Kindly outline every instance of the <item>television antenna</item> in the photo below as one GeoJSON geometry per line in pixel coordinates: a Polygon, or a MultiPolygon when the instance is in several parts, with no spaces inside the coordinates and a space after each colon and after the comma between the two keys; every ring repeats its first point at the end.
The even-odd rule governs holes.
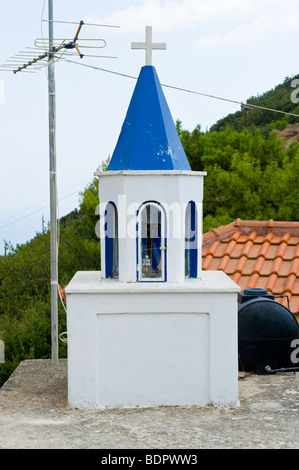
{"type": "MultiPolygon", "coordinates": [[[[47,67],[49,115],[49,175],[50,197],[50,229],[51,285],[51,339],[52,365],[58,365],[58,295],[59,291],[58,280],[58,236],[57,210],[58,206],[57,195],[56,152],[56,104],[55,81],[55,62],[59,60],[63,55],[78,55],[81,59],[85,56],[81,50],[86,48],[93,49],[103,48],[107,45],[105,39],[78,39],[83,25],[117,28],[120,26],[103,25],[86,23],[82,21],[78,23],[62,21],[55,21],[53,18],[53,0],[48,0],[48,20],[43,20],[49,22],[49,37],[45,39],[41,38],[35,39],[35,48],[28,48],[28,51],[22,51],[7,61],[7,63],[0,66],[0,70],[16,73],[33,73],[37,70],[47,67]],[[61,23],[69,23],[78,25],[77,31],[72,39],[54,39],[54,22],[61,23]],[[43,53],[36,55],[37,51],[43,53]]],[[[94,57],[117,58],[109,56],[102,56],[92,55],[94,57]]]]}
{"type": "Polygon", "coordinates": [[[78,25],[77,31],[72,39],[48,37],[50,38],[36,38],[34,42],[34,47],[27,47],[25,51],[20,51],[9,59],[5,63],[0,66],[0,71],[11,71],[15,74],[19,72],[32,72],[47,66],[51,55],[57,61],[63,56],[78,56],[82,59],[84,57],[109,58],[118,58],[113,56],[98,55],[89,53],[94,51],[88,51],[85,54],[85,49],[102,49],[106,47],[106,41],[101,38],[79,38],[80,33],[83,26],[93,26],[117,28],[119,26],[105,25],[100,25],[92,23],[86,23],[82,20],[78,23],[74,22],[47,20],[43,20],[49,22],[49,30],[53,28],[53,23],[75,24],[78,25]]]}

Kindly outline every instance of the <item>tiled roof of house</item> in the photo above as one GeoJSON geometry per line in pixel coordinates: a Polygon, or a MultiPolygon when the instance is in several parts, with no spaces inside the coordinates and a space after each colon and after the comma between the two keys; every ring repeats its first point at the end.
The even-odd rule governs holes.
{"type": "MultiPolygon", "coordinates": [[[[291,312],[295,315],[299,315],[299,222],[259,221],[247,221],[238,219],[233,223],[211,230],[203,235],[202,270],[222,270],[243,289],[248,288],[263,288],[276,295],[287,295],[289,299],[291,312]]],[[[287,307],[287,298],[277,298],[276,300],[287,307]]]]}

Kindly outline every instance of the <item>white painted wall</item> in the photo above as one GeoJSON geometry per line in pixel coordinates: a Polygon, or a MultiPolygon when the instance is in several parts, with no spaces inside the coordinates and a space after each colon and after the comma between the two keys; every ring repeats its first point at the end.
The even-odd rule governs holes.
{"type": "Polygon", "coordinates": [[[97,319],[97,405],[101,408],[109,407],[136,406],[174,405],[181,404],[189,405],[193,404],[204,405],[209,401],[209,341],[203,336],[209,333],[209,315],[197,313],[149,313],[128,313],[118,314],[98,314],[97,319]]]}
{"type": "Polygon", "coordinates": [[[86,409],[122,407],[177,405],[194,405],[203,406],[210,403],[221,406],[238,405],[237,292],[241,289],[221,271],[201,272],[202,218],[203,180],[205,173],[178,171],[131,171],[97,173],[99,180],[102,272],[78,272],[67,287],[68,375],[68,394],[70,406],[86,409]],[[136,216],[138,208],[146,201],[157,201],[165,208],[167,221],[167,282],[136,282],[136,216]],[[108,202],[114,202],[118,210],[119,250],[119,280],[105,278],[104,210],[108,202]],[[185,279],[185,210],[189,200],[196,203],[198,214],[198,279],[185,279]]]}
{"type": "MultiPolygon", "coordinates": [[[[123,282],[136,282],[136,211],[146,201],[152,200],[160,203],[166,211],[167,219],[167,282],[183,282],[185,278],[184,260],[185,246],[184,234],[185,220],[185,209],[190,199],[197,204],[199,234],[198,235],[198,276],[200,276],[201,268],[202,218],[203,181],[206,172],[173,171],[161,171],[109,171],[95,174],[99,176],[99,198],[102,205],[101,218],[101,259],[105,261],[105,249],[103,223],[103,209],[109,201],[113,201],[118,208],[119,224],[119,279],[123,282]]],[[[105,278],[105,269],[104,262],[102,262],[102,271],[105,278]]]]}
{"type": "Polygon", "coordinates": [[[66,289],[68,313],[68,362],[69,406],[88,409],[122,407],[174,405],[196,405],[201,406],[211,403],[221,406],[238,405],[237,317],[237,293],[240,289],[222,272],[202,272],[201,279],[186,281],[182,283],[125,283],[115,280],[101,280],[100,272],[78,272],[66,289]]]}

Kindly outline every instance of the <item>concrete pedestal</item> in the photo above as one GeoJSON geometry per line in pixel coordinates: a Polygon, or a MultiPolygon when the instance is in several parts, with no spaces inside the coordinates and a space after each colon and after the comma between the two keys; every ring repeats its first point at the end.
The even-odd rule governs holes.
{"type": "Polygon", "coordinates": [[[117,280],[102,280],[100,272],[78,272],[67,287],[68,375],[68,398],[70,406],[85,409],[99,409],[119,407],[136,407],[192,405],[203,406],[211,403],[221,406],[238,405],[237,314],[237,292],[241,289],[227,276],[220,272],[201,272],[201,279],[187,280],[182,283],[123,283],[117,280]]]}

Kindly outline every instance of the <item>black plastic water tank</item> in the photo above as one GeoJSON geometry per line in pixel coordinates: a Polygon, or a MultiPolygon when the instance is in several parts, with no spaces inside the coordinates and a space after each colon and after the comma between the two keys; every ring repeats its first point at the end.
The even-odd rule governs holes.
{"type": "Polygon", "coordinates": [[[285,368],[294,366],[291,361],[291,354],[294,349],[291,345],[293,340],[299,338],[299,325],[293,314],[285,307],[274,300],[275,296],[264,289],[246,289],[238,294],[238,342],[239,370],[246,371],[254,371],[258,374],[265,374],[265,368],[268,364],[272,369],[285,368]]]}

